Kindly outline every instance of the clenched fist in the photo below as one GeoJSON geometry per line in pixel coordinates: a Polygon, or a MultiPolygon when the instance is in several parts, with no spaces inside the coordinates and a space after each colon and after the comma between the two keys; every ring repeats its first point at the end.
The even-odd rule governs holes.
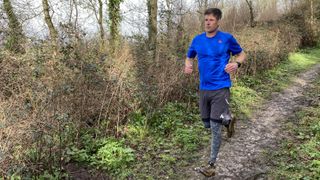
{"type": "Polygon", "coordinates": [[[235,72],[238,68],[238,64],[236,63],[228,63],[225,68],[225,71],[230,74],[231,73],[235,72]]]}
{"type": "Polygon", "coordinates": [[[191,74],[193,71],[193,66],[191,65],[185,65],[184,73],[185,72],[187,74],[191,74]]]}

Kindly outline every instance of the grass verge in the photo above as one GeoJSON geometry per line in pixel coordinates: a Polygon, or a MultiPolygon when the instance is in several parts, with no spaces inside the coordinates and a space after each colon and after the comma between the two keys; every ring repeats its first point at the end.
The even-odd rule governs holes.
{"type": "MultiPolygon", "coordinates": [[[[127,138],[128,141],[135,146],[137,159],[133,172],[134,178],[151,179],[160,179],[165,178],[174,179],[185,178],[185,174],[179,173],[179,169],[188,166],[198,159],[202,154],[196,153],[198,149],[204,146],[208,146],[211,135],[203,128],[199,117],[198,106],[195,100],[194,103],[188,105],[181,103],[175,103],[169,104],[164,108],[151,117],[136,115],[135,120],[131,121],[136,123],[127,126],[128,131],[127,136],[132,138],[127,138]]],[[[273,92],[282,90],[292,83],[291,80],[299,73],[307,69],[320,62],[320,49],[308,49],[290,55],[288,60],[273,69],[257,75],[253,77],[245,77],[236,83],[232,89],[232,105],[234,113],[238,116],[244,115],[249,117],[255,107],[261,105],[264,101],[268,99],[273,92]]]]}
{"type": "Polygon", "coordinates": [[[253,76],[246,76],[242,77],[239,81],[235,82],[234,86],[231,90],[232,94],[232,106],[236,115],[242,119],[246,119],[252,112],[255,108],[260,105],[266,100],[270,98],[273,92],[279,92],[284,89],[288,87],[292,82],[292,80],[297,74],[302,72],[320,62],[320,48],[316,49],[304,49],[299,52],[290,54],[287,60],[280,64],[275,68],[253,76]]]}
{"type": "Polygon", "coordinates": [[[319,77],[314,86],[309,91],[305,93],[304,101],[308,102],[309,106],[304,108],[298,112],[293,117],[289,119],[290,124],[289,122],[286,126],[290,131],[288,139],[282,142],[282,145],[280,150],[272,154],[272,159],[275,166],[274,170],[270,174],[271,179],[320,179],[320,95],[320,79],[319,77]]]}
{"type": "MultiPolygon", "coordinates": [[[[123,134],[124,135],[122,141],[133,149],[135,154],[134,163],[126,167],[126,171],[119,171],[113,176],[122,177],[131,177],[135,179],[181,179],[185,178],[185,174],[179,173],[179,169],[189,166],[203,155],[196,152],[209,142],[211,134],[203,128],[199,115],[197,100],[190,104],[180,103],[177,102],[168,104],[163,108],[151,115],[137,112],[132,115],[128,124],[122,128],[123,134]]],[[[250,116],[255,106],[259,106],[270,96],[272,92],[284,90],[291,83],[291,79],[299,73],[311,67],[320,61],[320,49],[311,49],[291,54],[287,60],[275,68],[252,77],[247,76],[236,82],[232,90],[232,105],[234,113],[238,116],[244,115],[245,117],[250,116]]],[[[313,165],[319,162],[314,160],[313,165]]],[[[309,149],[314,147],[312,144],[309,149]]]]}
{"type": "MultiPolygon", "coordinates": [[[[209,145],[211,134],[203,128],[199,115],[198,104],[196,98],[190,103],[174,102],[168,104],[153,114],[145,114],[142,112],[136,112],[131,115],[127,124],[119,129],[119,137],[104,139],[95,139],[97,132],[93,129],[91,134],[89,130],[81,134],[82,144],[78,145],[71,145],[67,150],[65,159],[71,162],[75,162],[96,169],[104,170],[112,177],[117,177],[117,179],[125,179],[129,178],[138,179],[185,179],[185,173],[180,172],[180,170],[191,165],[204,154],[197,153],[199,149],[209,145]]],[[[308,49],[297,53],[291,54],[288,59],[273,69],[256,75],[243,77],[235,83],[232,89],[232,109],[237,116],[243,119],[247,118],[252,112],[255,107],[261,105],[273,92],[285,89],[291,82],[292,77],[320,62],[320,49],[308,49]]],[[[303,162],[309,159],[311,164],[306,165],[300,163],[299,166],[292,165],[289,169],[296,171],[295,168],[299,168],[308,167],[307,172],[319,167],[319,160],[312,158],[320,156],[314,150],[319,148],[319,139],[313,139],[313,134],[307,133],[311,124],[305,124],[304,138],[310,138],[303,146],[298,147],[290,153],[298,157],[297,153],[299,149],[304,149],[303,162]]],[[[283,174],[290,174],[290,171],[283,170],[275,172],[274,176],[278,177],[283,174]]],[[[285,159],[280,164],[284,169],[287,158],[285,159]]],[[[312,132],[320,130],[312,128],[312,132]]],[[[316,127],[320,127],[319,123],[316,127]]]]}

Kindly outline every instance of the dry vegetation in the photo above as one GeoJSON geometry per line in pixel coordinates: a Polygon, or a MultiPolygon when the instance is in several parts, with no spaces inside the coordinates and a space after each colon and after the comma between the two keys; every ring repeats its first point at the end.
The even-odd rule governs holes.
{"type": "MultiPolygon", "coordinates": [[[[121,50],[115,57],[104,56],[94,40],[71,43],[60,48],[58,53],[54,53],[49,44],[43,43],[36,44],[30,42],[25,45],[25,53],[17,54],[1,49],[0,58],[0,176],[4,176],[11,171],[29,171],[35,174],[54,166],[63,167],[65,148],[71,143],[77,144],[83,130],[90,126],[98,129],[95,136],[122,136],[130,113],[137,111],[149,113],[169,102],[177,100],[187,102],[189,99],[188,94],[197,88],[197,77],[189,78],[182,73],[183,65],[183,56],[191,39],[195,32],[195,23],[191,15],[186,15],[183,32],[173,32],[177,36],[167,37],[163,34],[159,35],[158,62],[150,62],[150,56],[146,51],[146,46],[143,38],[138,41],[141,43],[123,42],[121,50]],[[30,149],[37,149],[34,159],[30,158],[30,149]]],[[[308,20],[300,10],[291,12],[278,21],[259,22],[255,28],[243,27],[239,30],[232,25],[234,19],[226,19],[225,29],[233,32],[248,54],[248,61],[238,74],[255,75],[264,70],[272,68],[287,57],[288,53],[294,51],[301,46],[314,45],[319,34],[317,29],[308,28],[308,20]]]]}

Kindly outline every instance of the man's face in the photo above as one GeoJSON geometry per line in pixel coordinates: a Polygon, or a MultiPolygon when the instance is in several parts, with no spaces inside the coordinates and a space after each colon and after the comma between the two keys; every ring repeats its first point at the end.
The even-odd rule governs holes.
{"type": "Polygon", "coordinates": [[[207,33],[211,33],[215,31],[219,25],[219,21],[216,17],[211,14],[207,15],[205,15],[205,30],[207,33]]]}

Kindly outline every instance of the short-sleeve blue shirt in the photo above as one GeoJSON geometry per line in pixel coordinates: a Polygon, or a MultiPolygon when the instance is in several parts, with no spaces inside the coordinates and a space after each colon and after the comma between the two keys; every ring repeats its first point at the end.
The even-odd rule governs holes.
{"type": "Polygon", "coordinates": [[[205,33],[200,34],[195,37],[192,42],[189,48],[187,55],[188,58],[193,58],[198,57],[198,65],[200,76],[200,90],[217,90],[222,88],[231,87],[231,82],[230,75],[224,70],[229,61],[231,55],[235,55],[241,53],[242,49],[234,37],[229,33],[218,31],[214,37],[207,37],[205,33]]]}

